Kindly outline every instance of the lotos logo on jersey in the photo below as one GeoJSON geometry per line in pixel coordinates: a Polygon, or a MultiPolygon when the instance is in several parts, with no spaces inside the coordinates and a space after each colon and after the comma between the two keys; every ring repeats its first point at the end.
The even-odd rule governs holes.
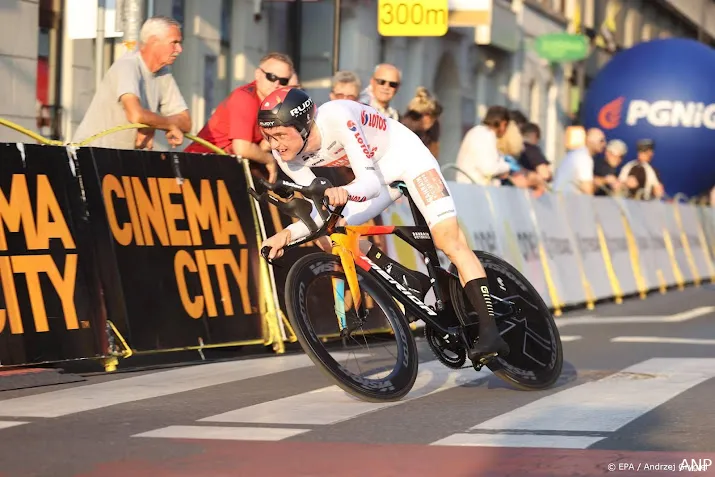
{"type": "Polygon", "coordinates": [[[374,114],[367,113],[363,110],[361,113],[361,121],[362,125],[375,128],[381,130],[385,131],[387,128],[387,124],[385,118],[378,114],[374,114]]]}
{"type": "Polygon", "coordinates": [[[370,148],[366,143],[361,133],[356,131],[355,136],[362,150],[368,159],[374,157],[377,147],[370,148]]]}
{"type": "Polygon", "coordinates": [[[351,120],[350,119],[347,123],[347,125],[348,129],[354,132],[358,131],[357,130],[357,125],[351,120]]]}

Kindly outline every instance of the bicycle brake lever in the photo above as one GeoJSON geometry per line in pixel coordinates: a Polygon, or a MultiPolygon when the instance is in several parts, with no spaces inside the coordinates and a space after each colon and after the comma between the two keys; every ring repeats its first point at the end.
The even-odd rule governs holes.
{"type": "Polygon", "coordinates": [[[264,260],[273,266],[279,268],[284,268],[283,266],[278,264],[273,260],[268,258],[269,254],[271,250],[271,247],[265,246],[263,248],[262,246],[260,253],[264,260]]]}

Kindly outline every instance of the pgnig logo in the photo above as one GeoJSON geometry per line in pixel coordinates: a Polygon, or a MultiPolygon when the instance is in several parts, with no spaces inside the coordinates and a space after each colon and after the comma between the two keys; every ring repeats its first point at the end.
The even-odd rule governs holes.
{"type": "MultiPolygon", "coordinates": [[[[715,129],[715,103],[707,104],[700,102],[689,102],[666,100],[661,100],[650,102],[639,99],[628,100],[624,123],[630,126],[636,126],[639,122],[644,121],[655,127],[675,127],[715,129]]],[[[607,103],[598,112],[598,125],[605,130],[611,130],[620,126],[623,120],[623,114],[626,97],[620,96],[607,103]]]]}

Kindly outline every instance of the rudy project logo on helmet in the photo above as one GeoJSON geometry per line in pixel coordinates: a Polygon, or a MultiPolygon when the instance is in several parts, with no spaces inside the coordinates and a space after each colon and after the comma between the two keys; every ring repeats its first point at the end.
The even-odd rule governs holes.
{"type": "Polygon", "coordinates": [[[347,125],[348,129],[354,132],[358,131],[357,130],[357,127],[355,123],[351,120],[350,119],[347,123],[347,125]]]}
{"type": "MultiPolygon", "coordinates": [[[[715,103],[707,104],[700,102],[689,102],[665,100],[650,102],[644,100],[637,99],[629,101],[625,122],[628,126],[636,126],[641,119],[655,127],[678,127],[715,129],[715,103]]],[[[603,106],[598,115],[598,123],[604,129],[614,129],[620,125],[625,97],[621,96],[603,106]]]]}
{"type": "Polygon", "coordinates": [[[262,128],[270,128],[274,127],[275,123],[275,121],[260,121],[259,119],[259,126],[262,128]]]}
{"type": "Polygon", "coordinates": [[[294,108],[290,110],[290,113],[292,117],[296,117],[304,113],[309,107],[313,105],[313,103],[312,98],[308,98],[308,99],[301,104],[301,105],[294,108]]]}
{"type": "Polygon", "coordinates": [[[378,114],[373,114],[367,113],[363,110],[361,113],[361,121],[362,125],[375,128],[384,131],[387,129],[387,125],[386,121],[383,117],[378,114]]]}

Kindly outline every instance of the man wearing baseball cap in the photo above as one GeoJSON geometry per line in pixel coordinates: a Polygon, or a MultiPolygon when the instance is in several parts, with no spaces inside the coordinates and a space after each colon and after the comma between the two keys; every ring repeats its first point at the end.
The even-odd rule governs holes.
{"type": "Polygon", "coordinates": [[[643,191],[642,199],[647,200],[654,198],[661,198],[664,194],[664,189],[658,171],[650,164],[654,154],[655,143],[653,139],[642,139],[637,142],[637,159],[629,162],[625,164],[619,175],[619,180],[625,184],[628,190],[630,197],[635,197],[639,190],[643,191]]]}
{"type": "Polygon", "coordinates": [[[595,195],[600,195],[602,196],[609,195],[622,189],[623,185],[618,178],[617,169],[625,157],[628,151],[626,144],[622,141],[618,139],[613,139],[607,143],[604,158],[597,159],[594,163],[594,175],[595,195]]]}

